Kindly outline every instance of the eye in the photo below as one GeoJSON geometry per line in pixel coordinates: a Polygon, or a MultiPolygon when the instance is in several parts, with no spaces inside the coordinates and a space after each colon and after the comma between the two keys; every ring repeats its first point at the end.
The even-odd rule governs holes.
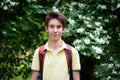
{"type": "Polygon", "coordinates": [[[57,28],[62,28],[62,26],[60,25],[58,25],[57,28]]]}
{"type": "Polygon", "coordinates": [[[50,25],[50,28],[54,28],[54,25],[50,25]]]}

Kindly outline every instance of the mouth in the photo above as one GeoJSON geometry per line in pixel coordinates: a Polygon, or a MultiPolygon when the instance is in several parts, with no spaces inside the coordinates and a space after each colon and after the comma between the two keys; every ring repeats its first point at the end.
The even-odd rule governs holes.
{"type": "Polygon", "coordinates": [[[59,36],[55,34],[52,36],[56,37],[59,36]]]}
{"type": "Polygon", "coordinates": [[[57,34],[52,34],[53,37],[57,37],[59,35],[57,34]]]}

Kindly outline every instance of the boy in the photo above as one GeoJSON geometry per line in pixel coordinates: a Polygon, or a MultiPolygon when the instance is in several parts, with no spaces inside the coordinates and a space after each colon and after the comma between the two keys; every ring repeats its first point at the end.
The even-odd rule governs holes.
{"type": "MultiPolygon", "coordinates": [[[[63,41],[61,37],[63,32],[65,31],[66,25],[65,16],[62,14],[58,12],[51,12],[47,14],[45,22],[45,29],[49,36],[49,38],[48,42],[44,45],[44,49],[46,52],[44,63],[43,74],[42,73],[43,80],[70,80],[69,75],[70,77],[68,70],[65,54],[65,53],[64,49],[68,48],[66,47],[66,43],[63,41]]],[[[80,61],[78,52],[75,48],[71,47],[72,53],[72,66],[73,76],[73,80],[80,80],[80,74],[79,72],[81,67],[80,66],[80,61]]],[[[32,67],[31,67],[33,71],[32,74],[31,80],[37,80],[38,74],[40,69],[38,53],[39,52],[39,48],[38,47],[35,51],[32,63],[32,67]]]]}

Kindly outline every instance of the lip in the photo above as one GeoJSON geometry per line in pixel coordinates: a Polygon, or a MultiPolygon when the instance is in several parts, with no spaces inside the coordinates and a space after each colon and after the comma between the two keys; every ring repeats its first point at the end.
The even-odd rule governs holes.
{"type": "Polygon", "coordinates": [[[53,34],[54,38],[55,37],[59,36],[57,34],[53,34]]]}
{"type": "Polygon", "coordinates": [[[57,37],[59,35],[57,34],[52,34],[53,37],[57,37]]]}

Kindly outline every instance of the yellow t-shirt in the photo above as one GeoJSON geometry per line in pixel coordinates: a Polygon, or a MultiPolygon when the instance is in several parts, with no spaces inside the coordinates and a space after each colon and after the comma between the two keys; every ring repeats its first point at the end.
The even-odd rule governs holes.
{"type": "MultiPolygon", "coordinates": [[[[51,52],[48,46],[48,42],[46,43],[44,48],[47,50],[46,53],[44,63],[43,76],[43,80],[69,80],[69,76],[67,64],[66,59],[64,48],[67,48],[65,43],[63,40],[63,44],[61,50],[56,55],[51,52]]],[[[80,61],[78,52],[75,48],[71,47],[72,51],[72,69],[75,70],[79,70],[81,69],[80,65],[80,61]]],[[[39,62],[38,52],[39,48],[37,48],[34,53],[32,64],[32,67],[31,65],[32,70],[34,70],[39,71],[40,67],[39,62]]]]}

